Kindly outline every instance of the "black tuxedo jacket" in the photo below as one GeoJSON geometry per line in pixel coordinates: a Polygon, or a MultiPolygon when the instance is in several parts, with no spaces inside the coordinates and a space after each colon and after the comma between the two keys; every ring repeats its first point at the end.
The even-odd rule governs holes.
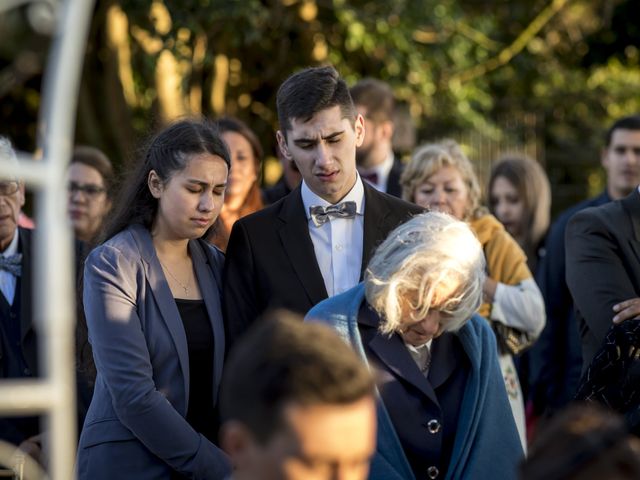
{"type": "MultiPolygon", "coordinates": [[[[285,308],[303,315],[315,305],[327,297],[324,281],[316,260],[313,244],[309,233],[307,216],[304,210],[300,185],[287,196],[269,207],[239,220],[233,226],[226,255],[223,283],[223,309],[228,347],[246,330],[257,317],[269,308],[285,308]]],[[[421,208],[380,192],[364,182],[365,196],[363,254],[361,272],[361,278],[375,248],[385,239],[389,232],[415,214],[423,212],[421,208]]]]}
{"type": "Polygon", "coordinates": [[[584,372],[602,343],[612,324],[613,312],[612,307],[619,302],[640,296],[640,195],[636,188],[630,195],[623,199],[600,206],[583,210],[572,217],[567,227],[566,236],[566,275],[567,283],[574,301],[576,316],[582,339],[583,367],[584,372]]]}

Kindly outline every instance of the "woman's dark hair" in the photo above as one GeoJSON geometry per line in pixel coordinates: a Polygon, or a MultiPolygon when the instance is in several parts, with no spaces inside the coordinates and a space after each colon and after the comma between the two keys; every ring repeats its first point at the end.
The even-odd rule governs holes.
{"type": "Polygon", "coordinates": [[[150,229],[158,209],[158,201],[152,195],[148,187],[148,176],[153,169],[165,185],[176,172],[183,170],[191,156],[206,153],[222,158],[229,169],[230,159],[227,147],[220,137],[215,125],[206,120],[196,119],[187,119],[178,121],[168,126],[153,137],[142,160],[128,177],[118,198],[114,210],[114,215],[105,230],[104,240],[109,239],[130,225],[140,224],[150,229]]]}
{"type": "Polygon", "coordinates": [[[259,173],[260,164],[263,158],[263,150],[258,138],[252,130],[242,121],[234,117],[227,116],[217,119],[214,123],[220,134],[227,132],[234,132],[243,136],[249,143],[253,152],[256,169],[259,173]]]}
{"type": "Polygon", "coordinates": [[[77,163],[83,164],[96,170],[101,175],[108,198],[111,197],[114,175],[112,163],[104,153],[96,148],[88,146],[80,145],[74,148],[70,164],[77,163]]]}

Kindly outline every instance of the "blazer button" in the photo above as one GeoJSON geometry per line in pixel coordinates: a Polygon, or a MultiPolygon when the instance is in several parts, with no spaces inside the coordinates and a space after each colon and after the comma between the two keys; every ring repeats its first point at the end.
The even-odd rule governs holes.
{"type": "Polygon", "coordinates": [[[434,466],[430,466],[427,470],[427,472],[429,479],[435,479],[438,477],[439,473],[439,472],[438,468],[434,466]]]}
{"type": "Polygon", "coordinates": [[[434,419],[431,419],[427,424],[427,426],[429,433],[434,434],[438,433],[441,429],[441,425],[438,420],[434,419]]]}

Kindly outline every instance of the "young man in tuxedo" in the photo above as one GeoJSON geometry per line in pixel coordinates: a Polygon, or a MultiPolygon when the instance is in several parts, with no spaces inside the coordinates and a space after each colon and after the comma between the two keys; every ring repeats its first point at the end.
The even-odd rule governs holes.
{"type": "Polygon", "coordinates": [[[223,307],[228,345],[232,344],[268,307],[281,307],[303,314],[323,299],[346,291],[360,281],[372,252],[391,230],[421,209],[377,190],[361,180],[356,168],[356,151],[366,138],[363,116],[357,113],[346,83],[332,66],[305,69],[288,77],[277,93],[277,105],[280,129],[277,133],[278,144],[285,158],[294,161],[303,178],[302,184],[280,201],[237,222],[231,231],[223,282],[223,307]]]}

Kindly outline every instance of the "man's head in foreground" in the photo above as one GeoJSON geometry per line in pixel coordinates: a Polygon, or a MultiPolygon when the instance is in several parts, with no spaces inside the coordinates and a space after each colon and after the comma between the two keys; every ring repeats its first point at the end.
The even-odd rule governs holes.
{"type": "Polygon", "coordinates": [[[297,480],[366,479],[376,443],[376,417],[372,378],[368,370],[354,352],[329,328],[323,325],[303,323],[300,318],[284,312],[278,312],[260,322],[237,344],[229,357],[221,390],[221,413],[224,421],[220,436],[222,448],[229,454],[235,469],[233,479],[297,480]]]}

